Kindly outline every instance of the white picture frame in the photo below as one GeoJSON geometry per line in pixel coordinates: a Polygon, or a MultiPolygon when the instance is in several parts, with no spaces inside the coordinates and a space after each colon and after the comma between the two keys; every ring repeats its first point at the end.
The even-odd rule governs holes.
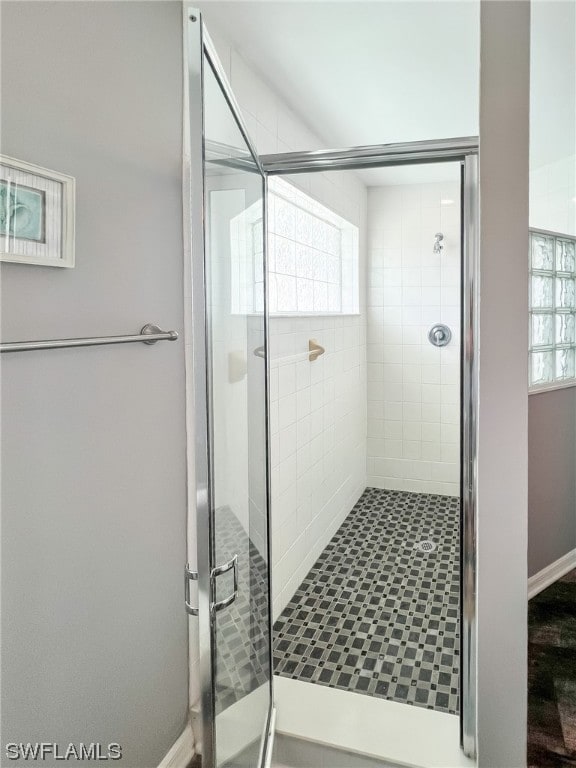
{"type": "Polygon", "coordinates": [[[0,261],[54,267],[73,268],[75,261],[75,181],[74,177],[0,154],[0,261]]]}

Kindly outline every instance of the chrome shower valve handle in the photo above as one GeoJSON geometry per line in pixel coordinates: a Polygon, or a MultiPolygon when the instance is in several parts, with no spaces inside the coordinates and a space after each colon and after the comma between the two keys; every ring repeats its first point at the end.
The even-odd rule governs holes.
{"type": "Polygon", "coordinates": [[[438,347],[444,347],[450,343],[452,336],[452,332],[448,326],[441,324],[436,324],[430,330],[428,336],[430,343],[438,347]]]}

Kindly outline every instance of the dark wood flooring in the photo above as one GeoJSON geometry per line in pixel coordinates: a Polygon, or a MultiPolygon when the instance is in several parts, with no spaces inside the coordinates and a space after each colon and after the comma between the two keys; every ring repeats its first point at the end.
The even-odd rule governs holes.
{"type": "Polygon", "coordinates": [[[576,765],[576,569],[575,569],[529,601],[528,693],[528,768],[557,768],[576,765]]]}

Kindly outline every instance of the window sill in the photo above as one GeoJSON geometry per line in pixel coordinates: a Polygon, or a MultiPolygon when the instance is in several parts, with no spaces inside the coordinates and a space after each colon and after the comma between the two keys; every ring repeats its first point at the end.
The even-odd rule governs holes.
{"type": "Polygon", "coordinates": [[[558,390],[576,387],[576,379],[572,379],[562,382],[554,382],[549,384],[543,385],[538,385],[529,387],[528,395],[534,395],[553,391],[558,390]]]}

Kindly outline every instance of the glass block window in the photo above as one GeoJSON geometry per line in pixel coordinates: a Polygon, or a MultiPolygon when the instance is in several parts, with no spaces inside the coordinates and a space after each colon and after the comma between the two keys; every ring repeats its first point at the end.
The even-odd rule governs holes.
{"type": "Polygon", "coordinates": [[[576,381],[575,357],[576,351],[576,239],[538,231],[530,231],[530,383],[532,390],[576,381]]]}
{"type": "MultiPolygon", "coordinates": [[[[268,188],[268,223],[269,311],[271,315],[354,314],[359,313],[359,284],[358,265],[359,243],[357,227],[291,184],[279,178],[270,178],[268,188]]],[[[250,207],[231,223],[232,287],[232,311],[244,314],[251,311],[262,311],[263,303],[262,246],[262,224],[255,207],[252,215],[250,207]]]]}

